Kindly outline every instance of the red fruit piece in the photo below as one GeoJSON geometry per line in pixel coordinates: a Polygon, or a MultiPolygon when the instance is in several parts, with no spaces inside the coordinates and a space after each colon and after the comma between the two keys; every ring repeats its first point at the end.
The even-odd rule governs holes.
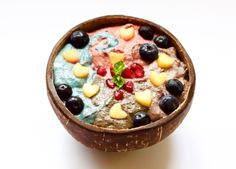
{"type": "Polygon", "coordinates": [[[99,67],[97,70],[97,74],[101,76],[105,76],[107,73],[107,72],[106,68],[102,67],[99,67]]]}
{"type": "Polygon", "coordinates": [[[144,76],[144,70],[142,69],[139,69],[135,70],[135,77],[138,78],[143,78],[144,76]]]}
{"type": "Polygon", "coordinates": [[[132,65],[131,63],[130,69],[134,71],[137,70],[142,69],[143,71],[143,66],[137,63],[133,63],[132,65]]]}
{"type": "Polygon", "coordinates": [[[110,73],[112,77],[114,76],[113,67],[110,67],[110,73]]]}
{"type": "Polygon", "coordinates": [[[135,78],[135,74],[134,73],[131,69],[127,68],[125,68],[125,69],[122,73],[122,77],[125,78],[135,78]]]}
{"type": "Polygon", "coordinates": [[[123,92],[121,90],[117,90],[116,92],[115,90],[115,99],[117,100],[121,100],[125,97],[123,97],[123,92]]]}
{"type": "Polygon", "coordinates": [[[113,83],[112,79],[108,78],[105,82],[106,82],[106,84],[109,88],[114,89],[115,88],[115,84],[113,83]]]}
{"type": "Polygon", "coordinates": [[[134,84],[132,81],[127,81],[123,87],[124,89],[125,90],[130,93],[132,93],[133,92],[134,84]]]}

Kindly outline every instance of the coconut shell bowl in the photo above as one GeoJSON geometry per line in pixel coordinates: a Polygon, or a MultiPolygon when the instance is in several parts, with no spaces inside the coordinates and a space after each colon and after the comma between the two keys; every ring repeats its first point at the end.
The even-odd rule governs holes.
{"type": "Polygon", "coordinates": [[[79,24],[67,32],[56,44],[52,51],[48,61],[46,73],[46,78],[47,94],[51,105],[58,118],[68,132],[79,142],[90,148],[108,152],[122,152],[135,150],[151,146],[161,141],[171,134],[181,123],[191,107],[195,86],[195,71],[191,59],[184,48],[174,35],[172,35],[169,31],[157,24],[146,20],[130,16],[116,15],[111,15],[109,16],[104,16],[92,19],[79,24]],[[185,93],[185,99],[179,104],[178,108],[164,118],[139,127],[124,129],[114,129],[96,126],[96,125],[86,123],[74,116],[67,108],[58,95],[54,83],[54,76],[53,69],[55,58],[63,47],[67,44],[72,33],[78,30],[82,30],[89,33],[99,29],[114,26],[124,25],[128,23],[136,25],[145,25],[150,26],[155,33],[164,35],[169,38],[169,42],[176,50],[178,59],[183,62],[186,66],[185,80],[188,80],[188,87],[185,93]]]}

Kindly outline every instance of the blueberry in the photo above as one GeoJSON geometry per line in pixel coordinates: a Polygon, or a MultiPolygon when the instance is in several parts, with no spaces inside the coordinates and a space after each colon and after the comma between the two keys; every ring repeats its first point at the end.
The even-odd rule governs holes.
{"type": "Polygon", "coordinates": [[[66,102],[65,104],[67,108],[71,111],[72,114],[77,115],[81,113],[84,107],[84,104],[81,98],[80,97],[72,96],[66,101],[66,102]]]}
{"type": "Polygon", "coordinates": [[[154,35],[154,32],[150,26],[140,26],[140,28],[138,30],[139,35],[144,39],[148,40],[152,40],[154,35]]]}
{"type": "Polygon", "coordinates": [[[139,54],[140,54],[142,60],[146,61],[151,62],[157,59],[158,55],[158,51],[157,47],[153,44],[147,43],[143,43],[145,44],[142,44],[139,50],[139,54]]]}
{"type": "Polygon", "coordinates": [[[169,46],[169,42],[168,38],[164,35],[159,35],[161,36],[158,36],[154,38],[154,42],[158,47],[163,48],[168,48],[169,46]]]}
{"type": "Polygon", "coordinates": [[[163,111],[167,114],[169,114],[175,110],[179,105],[179,102],[175,96],[170,95],[167,95],[163,96],[160,100],[159,105],[162,111],[163,111]]]}
{"type": "Polygon", "coordinates": [[[56,88],[57,93],[61,100],[64,101],[68,99],[72,94],[72,89],[69,85],[65,84],[60,84],[62,85],[58,85],[56,88]]]}
{"type": "Polygon", "coordinates": [[[173,95],[176,96],[180,96],[184,89],[184,85],[177,79],[171,79],[167,81],[165,85],[168,92],[173,95]]]}
{"type": "Polygon", "coordinates": [[[80,49],[85,47],[88,43],[89,41],[89,37],[87,33],[83,31],[75,31],[75,33],[74,31],[70,37],[70,43],[76,48],[80,48],[80,49]]]}
{"type": "Polygon", "coordinates": [[[133,121],[133,125],[134,127],[138,127],[144,125],[149,124],[151,121],[150,117],[144,112],[137,112],[134,116],[133,121]]]}

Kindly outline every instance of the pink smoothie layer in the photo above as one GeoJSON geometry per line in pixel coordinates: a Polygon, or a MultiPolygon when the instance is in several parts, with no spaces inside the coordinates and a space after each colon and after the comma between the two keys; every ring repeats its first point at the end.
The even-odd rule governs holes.
{"type": "MultiPolygon", "coordinates": [[[[149,64],[140,59],[139,49],[141,44],[146,43],[153,43],[153,41],[143,39],[138,33],[139,26],[134,25],[130,24],[125,24],[127,25],[119,26],[109,27],[98,30],[88,34],[91,36],[99,32],[107,32],[111,34],[116,37],[119,41],[119,43],[112,52],[123,53],[124,53],[125,57],[124,61],[127,66],[128,66],[133,63],[138,63],[143,66],[149,64]],[[120,28],[125,27],[131,27],[129,26],[133,26],[135,33],[134,37],[130,40],[127,41],[120,38],[119,36],[119,32],[120,28]]],[[[90,48],[90,52],[93,57],[93,67],[107,67],[107,68],[111,66],[108,53],[104,52],[100,52],[95,49],[95,47],[99,44],[104,44],[106,43],[106,39],[99,39],[93,43],[90,48]]]]}

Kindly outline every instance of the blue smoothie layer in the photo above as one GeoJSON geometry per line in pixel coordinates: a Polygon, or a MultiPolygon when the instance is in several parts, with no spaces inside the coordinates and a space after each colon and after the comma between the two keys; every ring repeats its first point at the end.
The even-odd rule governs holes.
{"type": "Polygon", "coordinates": [[[96,112],[100,110],[103,106],[106,106],[104,104],[98,105],[100,106],[95,106],[91,103],[91,99],[84,96],[83,94],[82,87],[84,83],[92,83],[94,80],[96,73],[96,71],[92,69],[91,65],[92,63],[92,57],[89,51],[90,46],[98,39],[104,38],[108,39],[106,44],[101,44],[97,45],[95,49],[102,52],[109,52],[115,48],[119,43],[118,39],[116,38],[112,35],[107,32],[100,32],[90,37],[90,41],[87,46],[82,49],[77,49],[80,55],[80,64],[89,68],[89,76],[86,78],[78,78],[73,74],[73,70],[74,64],[72,64],[64,60],[63,54],[65,51],[75,48],[70,44],[66,44],[61,50],[55,59],[54,64],[54,82],[55,86],[57,86],[61,84],[66,84],[70,85],[73,91],[73,96],[78,96],[83,100],[84,104],[84,108],[80,115],[76,116],[78,118],[86,122],[87,123],[93,123],[96,117],[96,112]]]}

